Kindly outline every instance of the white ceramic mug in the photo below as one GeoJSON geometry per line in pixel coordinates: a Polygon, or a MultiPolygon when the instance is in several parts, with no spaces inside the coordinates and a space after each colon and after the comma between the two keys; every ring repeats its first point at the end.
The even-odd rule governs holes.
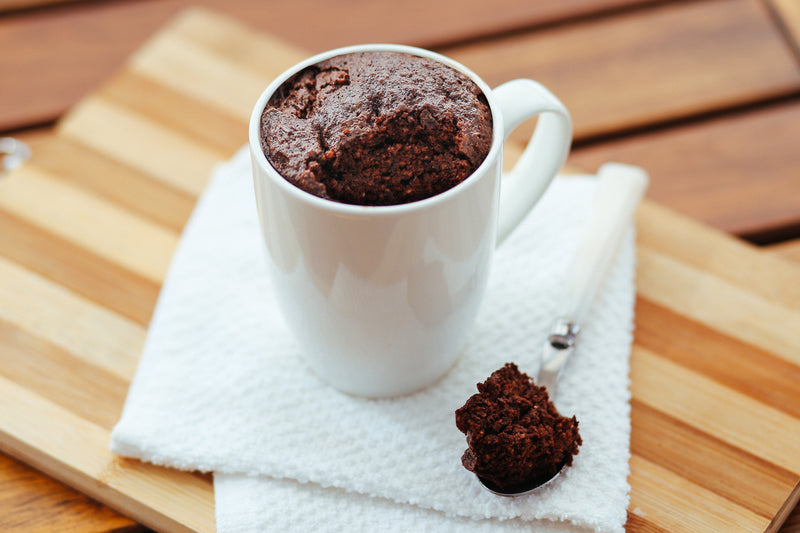
{"type": "Polygon", "coordinates": [[[250,120],[249,143],[252,156],[256,198],[275,296],[311,370],[326,382],[344,392],[371,397],[388,397],[417,391],[443,376],[456,360],[473,323],[485,291],[494,247],[505,238],[533,207],[565,161],[571,141],[571,121],[566,108],[547,89],[530,79],[513,80],[492,90],[479,77],[459,63],[431,51],[399,45],[360,45],[328,51],[299,63],[273,81],[257,101],[250,120]],[[261,149],[260,126],[262,111],[274,92],[289,78],[306,67],[338,55],[367,51],[398,51],[433,59],[464,73],[478,85],[488,99],[493,121],[493,137],[490,152],[476,171],[458,185],[433,197],[406,204],[387,206],[350,205],[316,197],[292,185],[271,166],[261,149]],[[501,179],[503,142],[509,133],[524,120],[541,114],[533,135],[509,179],[501,179]]]}

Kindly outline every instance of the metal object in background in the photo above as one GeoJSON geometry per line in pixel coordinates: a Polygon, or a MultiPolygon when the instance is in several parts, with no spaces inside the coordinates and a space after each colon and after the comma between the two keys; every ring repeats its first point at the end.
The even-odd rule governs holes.
{"type": "Polygon", "coordinates": [[[23,142],[11,137],[0,138],[0,176],[4,175],[19,167],[31,157],[31,149],[23,142]]]}

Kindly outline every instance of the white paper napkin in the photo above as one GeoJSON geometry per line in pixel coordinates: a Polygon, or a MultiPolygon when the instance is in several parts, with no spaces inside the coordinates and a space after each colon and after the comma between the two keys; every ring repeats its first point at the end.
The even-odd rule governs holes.
{"type": "Polygon", "coordinates": [[[303,531],[320,529],[289,516],[317,516],[322,530],[374,530],[371,523],[340,522],[349,514],[378,522],[400,520],[399,530],[515,530],[536,524],[536,531],[560,522],[600,532],[622,532],[627,510],[630,419],[628,376],[634,297],[634,243],[632,230],[621,248],[581,334],[580,343],[562,377],[556,405],[563,414],[576,414],[584,443],[573,465],[557,481],[536,495],[510,499],[492,496],[459,464],[466,438],[455,428],[454,411],[476,390],[474,385],[509,360],[534,376],[559,295],[559,284],[572,257],[594,184],[590,177],[558,179],[530,215],[497,252],[485,302],[460,361],[440,382],[417,394],[392,400],[368,400],[344,395],[321,383],[306,369],[272,299],[254,202],[248,155],[244,149],[229,162],[219,166],[188,223],[159,298],[142,358],[121,418],[112,435],[113,452],[176,468],[214,472],[219,531],[257,531],[247,527],[270,515],[271,531],[303,531]],[[403,519],[420,526],[403,527],[403,519]]]}
{"type": "Polygon", "coordinates": [[[422,533],[426,532],[485,533],[591,533],[594,529],[581,527],[565,522],[513,519],[505,520],[452,517],[440,512],[413,505],[401,504],[381,498],[375,498],[334,488],[324,488],[313,483],[302,484],[292,480],[278,480],[265,476],[252,476],[229,474],[214,474],[214,484],[218,533],[309,532],[422,533]]]}

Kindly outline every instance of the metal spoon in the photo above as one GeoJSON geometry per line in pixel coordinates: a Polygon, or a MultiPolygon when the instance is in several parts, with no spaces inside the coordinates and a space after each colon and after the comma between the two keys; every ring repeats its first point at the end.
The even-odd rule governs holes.
{"type": "MultiPolygon", "coordinates": [[[[540,386],[546,387],[552,401],[555,397],[559,376],[575,346],[576,340],[598,287],[605,276],[609,266],[628,228],[634,212],[648,185],[649,177],[641,168],[615,163],[607,163],[600,167],[597,176],[598,180],[590,212],[583,237],[569,271],[565,287],[565,298],[561,301],[558,317],[545,343],[541,368],[535,381],[540,386]]],[[[488,491],[501,496],[519,496],[531,493],[553,482],[566,467],[564,463],[551,478],[536,479],[523,486],[505,490],[478,476],[480,482],[488,491]]]]}

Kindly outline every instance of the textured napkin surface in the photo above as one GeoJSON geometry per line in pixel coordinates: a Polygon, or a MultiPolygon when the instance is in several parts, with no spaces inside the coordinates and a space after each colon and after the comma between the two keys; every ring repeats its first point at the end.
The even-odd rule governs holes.
{"type": "Polygon", "coordinates": [[[218,533],[309,532],[422,533],[592,533],[593,529],[579,527],[567,522],[539,521],[483,519],[479,520],[450,516],[414,505],[405,505],[381,498],[375,498],[334,488],[324,488],[312,483],[303,484],[290,480],[278,480],[268,477],[225,474],[214,474],[217,528],[218,533]]]}
{"type": "Polygon", "coordinates": [[[450,517],[516,519],[503,527],[535,519],[563,521],[598,531],[622,531],[627,514],[630,422],[628,376],[634,300],[634,232],[627,236],[595,301],[576,350],[563,375],[556,404],[562,413],[577,415],[584,443],[573,467],[539,494],[515,499],[499,498],[485,492],[459,462],[467,443],[454,424],[454,411],[476,390],[474,385],[509,360],[533,376],[537,372],[543,343],[555,313],[560,284],[573,253],[595,183],[589,178],[557,179],[529,217],[497,251],[484,305],[459,361],[442,380],[420,393],[392,400],[368,400],[341,394],[318,381],[303,363],[272,299],[254,202],[248,154],[243,150],[230,162],[220,166],[187,225],[160,296],[139,367],[120,421],[112,434],[112,450],[120,454],[178,468],[276,478],[259,480],[235,475],[217,476],[217,485],[228,487],[217,495],[218,506],[252,482],[268,493],[279,489],[289,497],[294,489],[329,498],[333,486],[346,497],[416,509],[422,522],[427,513],[450,517]],[[305,486],[278,478],[314,483],[305,486]]]}

